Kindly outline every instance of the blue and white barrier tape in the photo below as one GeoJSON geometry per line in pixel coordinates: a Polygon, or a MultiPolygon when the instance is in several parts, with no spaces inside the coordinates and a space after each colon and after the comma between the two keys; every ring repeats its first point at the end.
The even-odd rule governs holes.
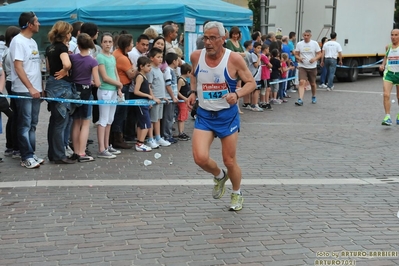
{"type": "Polygon", "coordinates": [[[376,62],[371,64],[365,65],[354,67],[345,66],[337,65],[337,67],[342,68],[366,68],[374,66],[383,62],[383,59],[380,60],[376,62]]]}
{"type": "MultiPolygon", "coordinates": [[[[139,99],[133,100],[128,100],[120,102],[116,100],[86,100],[68,99],[56,98],[44,97],[40,97],[41,100],[52,101],[54,101],[64,103],[86,104],[93,105],[112,105],[133,106],[144,106],[155,105],[156,103],[155,101],[151,100],[143,100],[139,99]]],[[[10,95],[1,95],[0,93],[0,97],[8,98],[21,99],[31,99],[33,98],[28,96],[10,95]]],[[[166,103],[165,99],[160,103],[166,103]]],[[[183,100],[179,100],[179,102],[184,102],[183,100]]]]}
{"type": "Polygon", "coordinates": [[[274,81],[269,83],[270,85],[275,84],[281,83],[287,81],[296,79],[298,77],[289,77],[291,78],[281,79],[277,80],[279,81],[274,81]]]}

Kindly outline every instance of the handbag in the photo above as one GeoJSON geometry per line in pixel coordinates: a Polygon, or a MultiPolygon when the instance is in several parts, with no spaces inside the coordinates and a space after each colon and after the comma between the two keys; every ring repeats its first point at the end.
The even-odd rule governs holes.
{"type": "MultiPolygon", "coordinates": [[[[8,98],[2,97],[0,97],[0,112],[6,112],[10,107],[9,103],[7,99],[8,98]]],[[[0,94],[2,94],[1,91],[0,94]]]]}

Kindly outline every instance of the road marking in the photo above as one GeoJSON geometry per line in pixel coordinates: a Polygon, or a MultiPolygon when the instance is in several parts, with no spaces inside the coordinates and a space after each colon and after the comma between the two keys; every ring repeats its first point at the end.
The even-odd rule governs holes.
{"type": "MultiPolygon", "coordinates": [[[[27,181],[0,182],[0,188],[11,188],[34,187],[101,187],[137,186],[205,186],[209,186],[213,185],[213,180],[211,179],[160,179],[126,180],[49,180],[27,181]]],[[[351,178],[329,179],[326,178],[322,179],[242,179],[242,186],[249,185],[379,185],[377,184],[386,185],[390,183],[374,178],[365,178],[361,179],[355,178],[351,178]]],[[[392,182],[399,182],[399,179],[391,178],[392,182]]]]}
{"type": "MultiPolygon", "coordinates": [[[[357,93],[373,94],[381,94],[381,95],[383,94],[382,89],[380,92],[370,91],[362,91],[346,90],[336,90],[334,89],[332,93],[335,92],[342,92],[357,93]]],[[[390,94],[394,95],[395,94],[396,96],[396,93],[391,92],[393,93],[390,94]]]]}

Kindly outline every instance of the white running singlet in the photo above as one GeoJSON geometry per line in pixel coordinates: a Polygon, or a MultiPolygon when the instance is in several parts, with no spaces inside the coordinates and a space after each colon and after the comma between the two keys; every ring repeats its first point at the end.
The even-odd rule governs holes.
{"type": "Polygon", "coordinates": [[[200,54],[199,61],[194,74],[197,80],[197,90],[199,105],[202,108],[209,111],[218,111],[223,109],[227,109],[231,107],[230,105],[223,96],[227,94],[236,90],[237,80],[230,77],[227,69],[227,65],[228,61],[231,51],[225,48],[225,53],[220,63],[215,67],[210,67],[206,64],[205,59],[206,49],[202,49],[200,54]]]}

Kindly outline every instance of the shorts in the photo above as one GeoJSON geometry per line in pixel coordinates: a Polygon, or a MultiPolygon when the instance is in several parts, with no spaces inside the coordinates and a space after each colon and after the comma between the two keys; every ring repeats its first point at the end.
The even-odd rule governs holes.
{"type": "MultiPolygon", "coordinates": [[[[271,89],[271,90],[273,93],[277,93],[279,89],[279,83],[275,83],[270,85],[271,89]]],[[[279,79],[273,79],[272,82],[276,82],[280,80],[279,79]]]]}
{"type": "Polygon", "coordinates": [[[137,122],[137,126],[141,129],[150,129],[151,127],[151,123],[149,106],[132,106],[133,108],[134,113],[136,114],[137,122]]]}
{"type": "Polygon", "coordinates": [[[178,113],[178,119],[176,120],[181,121],[186,121],[188,118],[188,108],[186,102],[178,102],[177,104],[179,112],[178,113]]]}
{"type": "Polygon", "coordinates": [[[217,111],[207,111],[200,107],[199,106],[197,110],[197,114],[194,126],[195,130],[196,129],[207,131],[212,131],[217,137],[222,138],[226,137],[233,134],[238,131],[239,131],[240,127],[240,120],[238,112],[238,108],[236,104],[230,107],[230,108],[217,111]]]}
{"type": "Polygon", "coordinates": [[[383,76],[383,80],[391,83],[394,85],[399,85],[399,72],[397,72],[385,71],[383,76]]]}
{"type": "MultiPolygon", "coordinates": [[[[82,105],[76,108],[73,114],[73,118],[76,119],[90,119],[92,115],[92,105],[88,104],[82,104],[82,105]]],[[[75,84],[76,90],[80,96],[81,101],[82,100],[93,100],[92,89],[92,87],[88,85],[75,84]]]]}
{"type": "Polygon", "coordinates": [[[268,78],[267,80],[263,80],[259,81],[261,82],[261,88],[266,88],[270,87],[270,81],[268,78]]]}
{"type": "Polygon", "coordinates": [[[151,109],[150,110],[150,119],[152,123],[158,122],[159,120],[163,118],[163,104],[161,103],[162,104],[157,104],[153,105],[151,109]]]}
{"type": "Polygon", "coordinates": [[[255,90],[260,90],[261,88],[261,81],[256,81],[256,86],[255,90]]]}
{"type": "Polygon", "coordinates": [[[310,84],[314,83],[316,82],[317,72],[317,68],[308,69],[306,68],[301,67],[297,70],[299,70],[299,80],[308,80],[310,84]]]}

